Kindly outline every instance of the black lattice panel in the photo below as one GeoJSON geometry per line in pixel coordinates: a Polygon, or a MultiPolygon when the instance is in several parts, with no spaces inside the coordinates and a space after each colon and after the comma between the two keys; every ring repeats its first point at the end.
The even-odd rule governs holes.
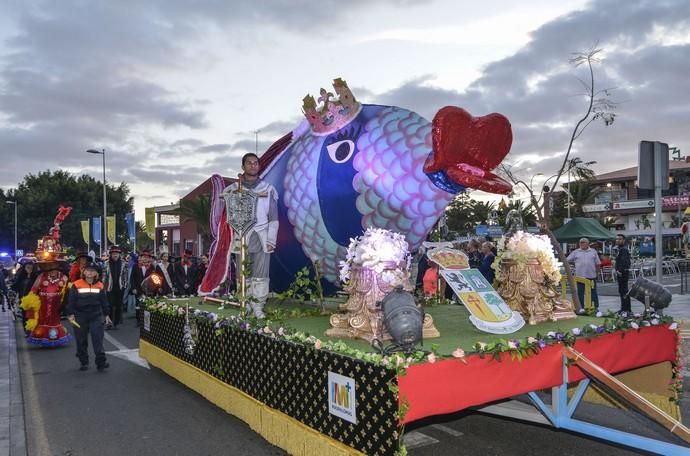
{"type": "Polygon", "coordinates": [[[281,411],[318,431],[367,454],[392,455],[397,447],[397,424],[393,414],[397,411],[397,402],[394,394],[389,391],[388,383],[395,380],[395,372],[353,358],[247,332],[229,329],[217,337],[210,323],[199,319],[195,351],[191,356],[184,352],[182,343],[184,318],[153,313],[151,317],[151,332],[141,331],[141,338],[235,387],[273,408],[281,411]],[[357,425],[328,413],[328,371],[356,379],[357,425]]]}

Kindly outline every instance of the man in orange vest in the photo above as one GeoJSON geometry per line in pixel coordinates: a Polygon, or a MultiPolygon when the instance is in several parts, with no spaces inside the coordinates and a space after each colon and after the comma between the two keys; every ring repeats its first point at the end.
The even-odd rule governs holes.
{"type": "Polygon", "coordinates": [[[77,280],[69,291],[68,297],[67,312],[68,319],[74,327],[77,351],[76,355],[81,364],[80,370],[84,371],[88,369],[88,337],[90,333],[97,368],[100,372],[109,367],[105,354],[103,345],[104,331],[104,324],[111,324],[109,316],[109,305],[103,284],[99,279],[99,267],[91,262],[86,265],[83,272],[84,278],[77,280]]]}

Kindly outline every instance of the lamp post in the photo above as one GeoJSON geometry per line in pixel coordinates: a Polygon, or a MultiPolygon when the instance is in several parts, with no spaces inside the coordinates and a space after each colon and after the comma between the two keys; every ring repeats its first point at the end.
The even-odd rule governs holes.
{"type": "Polygon", "coordinates": [[[16,263],[17,259],[17,202],[16,200],[14,201],[6,201],[7,204],[11,204],[14,205],[14,254],[13,256],[16,263]]]}
{"type": "Polygon", "coordinates": [[[102,155],[103,171],[103,217],[102,224],[103,232],[103,237],[100,244],[100,255],[102,256],[104,252],[107,252],[107,210],[106,190],[105,157],[105,149],[99,150],[94,149],[90,149],[85,152],[93,154],[98,154],[102,155]]]}

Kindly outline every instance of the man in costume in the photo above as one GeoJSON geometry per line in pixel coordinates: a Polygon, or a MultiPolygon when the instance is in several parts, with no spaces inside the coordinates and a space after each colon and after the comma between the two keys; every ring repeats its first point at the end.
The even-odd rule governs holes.
{"type": "Polygon", "coordinates": [[[84,278],[77,280],[69,291],[67,309],[68,320],[74,325],[74,332],[76,337],[77,347],[76,355],[81,364],[80,370],[84,371],[88,369],[88,338],[90,334],[97,368],[100,372],[109,367],[103,346],[104,330],[104,324],[110,324],[108,301],[103,283],[98,280],[99,273],[98,266],[94,263],[87,263],[84,270],[84,278]]]}
{"type": "Polygon", "coordinates": [[[60,312],[67,289],[68,277],[59,269],[66,264],[60,243],[59,226],[70,213],[71,208],[60,206],[50,235],[44,236],[36,253],[38,260],[38,265],[41,271],[32,286],[30,292],[21,299],[21,307],[25,312],[25,329],[29,331],[27,338],[27,343],[50,347],[62,345],[70,341],[72,337],[60,322],[60,312]]]}
{"type": "Polygon", "coordinates": [[[142,284],[146,278],[150,276],[155,271],[152,265],[153,259],[149,250],[145,250],[138,256],[137,265],[132,268],[130,289],[136,300],[136,307],[137,325],[138,325],[140,313],[141,300],[143,296],[142,284]]]}
{"type": "Polygon", "coordinates": [[[175,264],[174,271],[176,286],[178,294],[182,296],[188,296],[196,293],[196,277],[197,273],[196,268],[191,262],[192,252],[191,250],[185,249],[183,258],[179,263],[175,264]]]}
{"type": "Polygon", "coordinates": [[[113,325],[112,329],[117,330],[119,325],[122,321],[123,296],[128,284],[128,272],[126,262],[122,260],[120,247],[113,245],[110,247],[108,259],[105,263],[103,271],[103,280],[108,300],[110,311],[110,318],[113,325]]]}
{"type": "MultiPolygon", "coordinates": [[[[264,318],[264,307],[268,297],[270,280],[269,275],[271,254],[275,249],[279,224],[278,217],[278,194],[273,186],[259,178],[260,169],[258,157],[255,153],[247,153],[242,158],[242,168],[244,172],[240,177],[242,188],[257,194],[256,223],[252,229],[247,232],[245,241],[248,249],[250,265],[250,276],[247,281],[247,292],[250,299],[248,303],[255,317],[260,319],[264,318]]],[[[238,190],[240,184],[234,183],[225,189],[224,193],[238,190]]],[[[232,236],[240,243],[239,236],[232,236]]]]}

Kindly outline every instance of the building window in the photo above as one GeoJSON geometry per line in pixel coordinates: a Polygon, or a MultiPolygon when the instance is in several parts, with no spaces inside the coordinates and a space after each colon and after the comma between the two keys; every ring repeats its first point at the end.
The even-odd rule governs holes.
{"type": "Polygon", "coordinates": [[[191,240],[187,239],[186,241],[185,239],[185,250],[189,250],[193,252],[194,242],[195,241],[191,240]]]}

